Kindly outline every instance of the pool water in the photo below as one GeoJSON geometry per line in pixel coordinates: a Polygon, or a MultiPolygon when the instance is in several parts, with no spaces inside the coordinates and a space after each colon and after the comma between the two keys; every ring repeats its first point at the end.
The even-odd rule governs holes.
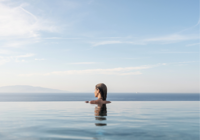
{"type": "Polygon", "coordinates": [[[0,140],[63,140],[67,139],[74,140],[90,139],[95,140],[199,140],[199,101],[125,101],[114,101],[110,104],[104,105],[102,106],[87,104],[83,102],[73,102],[67,101],[69,102],[0,102],[0,140]]]}

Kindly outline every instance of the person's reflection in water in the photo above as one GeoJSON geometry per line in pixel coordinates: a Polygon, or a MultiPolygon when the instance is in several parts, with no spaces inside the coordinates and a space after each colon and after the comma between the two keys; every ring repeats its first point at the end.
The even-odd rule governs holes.
{"type": "Polygon", "coordinates": [[[97,104],[96,108],[95,106],[94,114],[95,118],[97,122],[97,123],[94,124],[98,127],[96,130],[96,137],[93,138],[96,140],[104,140],[105,138],[105,132],[104,127],[107,126],[106,119],[107,113],[107,109],[106,104],[97,104]]]}
{"type": "Polygon", "coordinates": [[[106,104],[98,104],[95,108],[95,117],[96,115],[95,119],[101,122],[97,123],[94,124],[97,126],[105,126],[108,124],[102,122],[105,121],[106,121],[106,117],[104,116],[107,116],[107,109],[106,104]]]}

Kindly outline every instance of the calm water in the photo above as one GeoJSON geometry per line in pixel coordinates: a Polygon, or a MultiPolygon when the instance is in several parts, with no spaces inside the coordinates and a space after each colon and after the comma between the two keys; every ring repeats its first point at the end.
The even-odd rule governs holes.
{"type": "MultiPolygon", "coordinates": [[[[43,94],[39,94],[37,93],[33,94],[17,93],[13,94],[9,93],[3,94],[1,92],[0,96],[0,100],[1,102],[4,101],[78,101],[95,100],[94,95],[94,93],[57,93],[47,94],[49,93],[43,94]]],[[[116,93],[118,94],[113,93],[109,93],[107,99],[107,100],[114,101],[199,101],[199,94],[192,93],[188,94],[180,93],[156,93],[137,93],[139,94],[133,93],[116,93]]]]}
{"type": "Polygon", "coordinates": [[[130,102],[122,101],[113,101],[112,103],[105,106],[90,105],[83,102],[76,102],[70,101],[72,102],[0,102],[0,140],[63,140],[67,139],[74,140],[88,139],[97,140],[199,140],[199,101],[128,101],[130,102]]]}

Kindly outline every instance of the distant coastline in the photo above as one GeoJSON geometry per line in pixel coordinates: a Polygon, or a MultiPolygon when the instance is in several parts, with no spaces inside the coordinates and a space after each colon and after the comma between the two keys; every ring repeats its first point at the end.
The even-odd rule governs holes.
{"type": "Polygon", "coordinates": [[[33,86],[25,85],[15,85],[13,86],[6,86],[0,87],[0,93],[68,93],[68,91],[64,91],[55,89],[47,88],[33,86]]]}

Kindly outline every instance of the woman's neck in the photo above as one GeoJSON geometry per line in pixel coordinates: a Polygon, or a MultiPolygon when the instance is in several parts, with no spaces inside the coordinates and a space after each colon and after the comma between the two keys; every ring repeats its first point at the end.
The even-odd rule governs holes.
{"type": "Polygon", "coordinates": [[[102,99],[101,95],[99,93],[98,98],[98,99],[102,99]]]}

